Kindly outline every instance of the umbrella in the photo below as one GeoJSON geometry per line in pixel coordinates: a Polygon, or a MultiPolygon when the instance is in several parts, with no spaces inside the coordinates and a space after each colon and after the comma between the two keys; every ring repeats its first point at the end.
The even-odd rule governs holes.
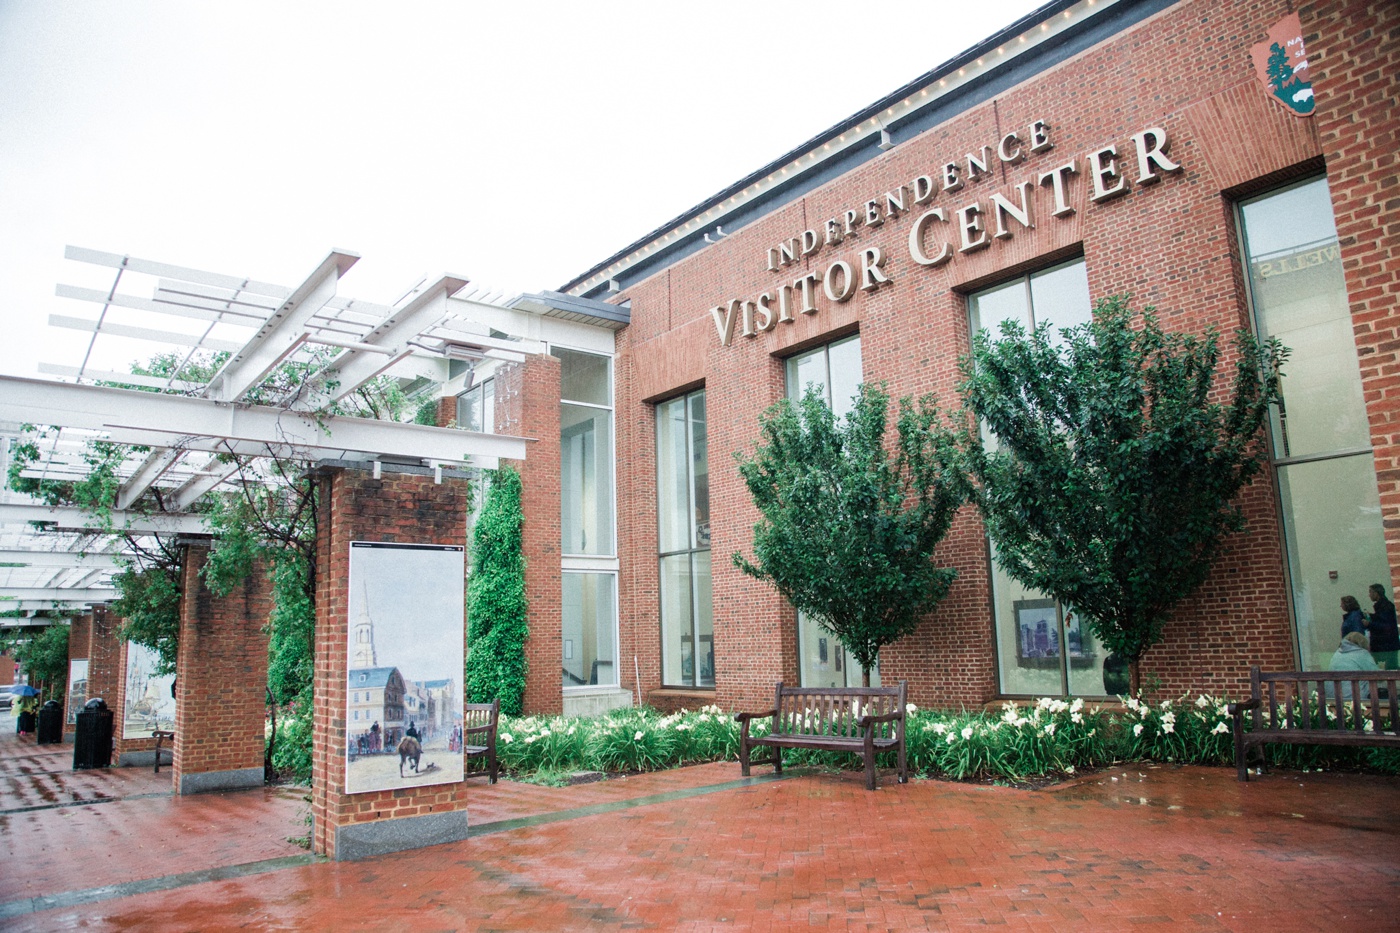
{"type": "Polygon", "coordinates": [[[12,686],[9,691],[13,696],[31,697],[40,695],[40,691],[32,686],[25,684],[21,684],[12,686]]]}

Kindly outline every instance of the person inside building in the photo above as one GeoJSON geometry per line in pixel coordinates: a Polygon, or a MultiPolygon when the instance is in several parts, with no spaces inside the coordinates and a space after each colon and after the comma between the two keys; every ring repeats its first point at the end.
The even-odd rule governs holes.
{"type": "MultiPolygon", "coordinates": [[[[1365,634],[1358,632],[1350,632],[1344,636],[1328,667],[1328,671],[1359,671],[1366,672],[1379,670],[1378,666],[1367,647],[1367,640],[1365,634]]],[[[1341,683],[1341,702],[1351,702],[1353,695],[1353,687],[1351,683],[1341,683]]],[[[1361,683],[1361,700],[1370,700],[1370,683],[1361,683]]],[[[1327,691],[1329,700],[1335,696],[1334,686],[1329,683],[1327,691]]]]}
{"type": "Polygon", "coordinates": [[[1361,611],[1359,603],[1355,597],[1350,595],[1341,596],[1340,604],[1343,614],[1341,633],[1342,637],[1355,633],[1365,634],[1366,627],[1365,617],[1361,611]]]}
{"type": "Polygon", "coordinates": [[[1373,612],[1368,623],[1371,654],[1381,669],[1392,670],[1400,669],[1400,627],[1397,623],[1396,606],[1386,596],[1384,587],[1380,584],[1372,584],[1369,589],[1369,596],[1373,603],[1373,612]]]}

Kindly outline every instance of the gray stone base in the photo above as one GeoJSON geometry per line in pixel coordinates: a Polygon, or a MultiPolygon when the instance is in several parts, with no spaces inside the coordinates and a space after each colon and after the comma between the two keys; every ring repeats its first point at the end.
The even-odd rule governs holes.
{"type": "Polygon", "coordinates": [[[261,767],[225,771],[181,774],[177,793],[182,795],[260,787],[264,784],[264,771],[261,767]]]}
{"type": "Polygon", "coordinates": [[[570,717],[594,718],[601,716],[614,709],[632,707],[634,698],[630,691],[616,688],[592,688],[565,692],[563,696],[563,716],[570,717]]]}
{"type": "Polygon", "coordinates": [[[468,835],[468,815],[466,809],[456,811],[353,824],[338,827],[335,832],[335,856],[337,861],[353,861],[378,855],[464,840],[468,835]]]}
{"type": "MultiPolygon", "coordinates": [[[[117,762],[117,767],[152,767],[155,763],[155,749],[132,751],[122,753],[117,762]]],[[[161,750],[161,763],[162,767],[173,765],[173,749],[164,746],[161,750]]]]}

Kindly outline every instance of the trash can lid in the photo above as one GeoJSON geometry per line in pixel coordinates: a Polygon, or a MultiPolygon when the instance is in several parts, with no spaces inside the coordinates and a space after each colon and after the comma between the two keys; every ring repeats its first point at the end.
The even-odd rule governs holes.
{"type": "Polygon", "coordinates": [[[107,705],[101,697],[88,700],[83,707],[86,709],[106,709],[107,705]]]}
{"type": "Polygon", "coordinates": [[[57,707],[61,705],[58,700],[52,699],[43,704],[45,708],[57,707]]]}

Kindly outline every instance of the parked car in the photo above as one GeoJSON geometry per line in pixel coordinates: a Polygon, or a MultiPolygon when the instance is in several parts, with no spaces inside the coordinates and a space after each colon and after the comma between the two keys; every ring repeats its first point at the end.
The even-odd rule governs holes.
{"type": "Polygon", "coordinates": [[[15,684],[0,686],[0,709],[11,709],[16,696],[11,692],[13,688],[20,685],[15,684]]]}

